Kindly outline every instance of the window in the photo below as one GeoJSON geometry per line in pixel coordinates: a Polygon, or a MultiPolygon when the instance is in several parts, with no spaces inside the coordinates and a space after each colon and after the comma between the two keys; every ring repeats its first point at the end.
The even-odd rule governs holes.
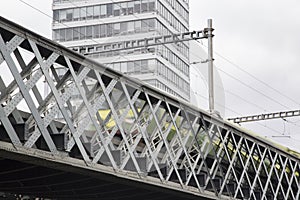
{"type": "Polygon", "coordinates": [[[94,7],[90,6],[88,7],[87,8],[87,19],[92,19],[93,17],[93,8],[94,7]]]}
{"type": "Polygon", "coordinates": [[[118,71],[121,71],[121,63],[114,63],[113,68],[118,71]]]}
{"type": "Polygon", "coordinates": [[[96,5],[98,6],[94,6],[94,12],[93,10],[94,14],[94,19],[98,19],[100,16],[100,5],[96,5]]]}
{"type": "Polygon", "coordinates": [[[130,74],[130,72],[134,72],[134,62],[131,61],[127,63],[127,70],[130,74]]]}
{"type": "Polygon", "coordinates": [[[149,11],[155,11],[155,0],[149,0],[149,9],[148,7],[149,11]]]}
{"type": "Polygon", "coordinates": [[[94,35],[93,33],[94,37],[95,38],[99,38],[100,36],[100,25],[95,25],[94,27],[93,25],[94,35]]]}
{"type": "Polygon", "coordinates": [[[77,28],[73,28],[73,40],[79,40],[80,38],[80,28],[76,27],[77,28]]]}
{"type": "Polygon", "coordinates": [[[134,10],[134,2],[132,1],[127,3],[128,10],[128,14],[133,14],[134,10]]]}
{"type": "Polygon", "coordinates": [[[134,24],[134,29],[136,32],[140,32],[141,30],[141,25],[142,27],[141,22],[142,21],[135,21],[134,24]]]}
{"type": "Polygon", "coordinates": [[[59,15],[60,21],[66,21],[66,10],[60,10],[59,15]]]}
{"type": "Polygon", "coordinates": [[[73,19],[73,9],[70,9],[66,10],[66,21],[72,21],[73,19]]]}
{"type": "Polygon", "coordinates": [[[108,17],[113,16],[113,5],[111,4],[107,4],[106,6],[107,10],[106,8],[107,12],[107,15],[108,17]]]}
{"type": "Polygon", "coordinates": [[[107,35],[108,37],[112,36],[113,32],[113,28],[112,24],[107,24],[106,27],[107,35]]]}
{"type": "Polygon", "coordinates": [[[141,70],[141,61],[139,60],[135,61],[134,62],[134,72],[140,72],[141,70]]]}
{"type": "Polygon", "coordinates": [[[80,27],[80,37],[81,41],[83,39],[85,39],[85,35],[86,35],[85,31],[85,27],[80,27]]]}
{"type": "Polygon", "coordinates": [[[128,29],[127,28],[127,24],[129,23],[125,22],[122,22],[120,25],[120,32],[121,34],[125,34],[126,33],[128,29]]]}
{"type": "Polygon", "coordinates": [[[134,3],[134,13],[140,13],[140,0],[136,0],[134,3]]]}
{"type": "Polygon", "coordinates": [[[149,30],[155,30],[155,19],[148,19],[147,21],[149,28],[149,30]]]}
{"type": "Polygon", "coordinates": [[[120,4],[121,8],[121,15],[127,15],[127,7],[128,3],[124,2],[126,3],[122,3],[120,4]]]}
{"type": "Polygon", "coordinates": [[[92,26],[87,26],[86,29],[86,38],[89,39],[93,37],[93,31],[92,26]]]}
{"type": "Polygon", "coordinates": [[[87,12],[86,7],[84,7],[80,9],[80,15],[81,19],[80,17],[81,20],[86,20],[86,16],[87,12]]]}
{"type": "Polygon", "coordinates": [[[100,25],[100,37],[105,37],[106,35],[106,25],[100,25]]]}
{"type": "Polygon", "coordinates": [[[120,71],[123,72],[127,72],[127,63],[126,62],[122,62],[120,68],[121,68],[120,71]]]}
{"type": "Polygon", "coordinates": [[[107,16],[107,10],[106,5],[101,5],[100,10],[100,17],[103,18],[107,16]]]}
{"type": "Polygon", "coordinates": [[[142,0],[141,5],[141,12],[143,13],[148,11],[148,0],[142,0]]]}
{"type": "Polygon", "coordinates": [[[78,21],[80,17],[80,9],[78,8],[74,8],[73,13],[73,19],[74,21],[78,21]]]}
{"type": "Polygon", "coordinates": [[[129,22],[127,22],[127,29],[128,33],[130,33],[134,32],[135,28],[135,23],[131,21],[129,22]]]}
{"type": "Polygon", "coordinates": [[[54,30],[52,34],[53,34],[53,38],[55,41],[59,41],[60,39],[59,30],[54,30]]]}
{"type": "Polygon", "coordinates": [[[149,68],[148,67],[148,60],[142,60],[141,63],[141,72],[148,72],[149,68]]]}
{"type": "Polygon", "coordinates": [[[113,6],[113,12],[114,16],[120,16],[120,7],[119,3],[114,3],[113,6]]]}
{"type": "Polygon", "coordinates": [[[148,21],[149,20],[142,20],[141,24],[141,28],[142,32],[144,32],[148,31],[148,26],[149,28],[148,21]]]}
{"type": "Polygon", "coordinates": [[[117,23],[113,24],[113,34],[116,35],[120,34],[120,23],[117,23]]]}
{"type": "Polygon", "coordinates": [[[54,22],[58,22],[59,20],[59,12],[60,11],[57,10],[53,11],[53,20],[54,22]]]}
{"type": "Polygon", "coordinates": [[[65,41],[65,29],[60,29],[59,34],[60,41],[65,41]]]}

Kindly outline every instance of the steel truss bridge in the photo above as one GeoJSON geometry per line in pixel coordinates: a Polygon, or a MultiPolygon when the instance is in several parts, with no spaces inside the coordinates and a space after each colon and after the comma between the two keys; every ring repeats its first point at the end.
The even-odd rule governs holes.
{"type": "Polygon", "coordinates": [[[300,189],[300,169],[299,154],[257,136],[233,124],[223,120],[141,82],[116,72],[5,19],[0,17],[0,101],[0,194],[17,194],[56,199],[220,199],[253,199],[257,200],[290,199],[299,199],[300,189]]]}

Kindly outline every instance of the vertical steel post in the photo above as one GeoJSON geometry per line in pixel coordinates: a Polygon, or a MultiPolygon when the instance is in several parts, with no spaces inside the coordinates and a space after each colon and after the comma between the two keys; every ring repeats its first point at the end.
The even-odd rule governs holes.
{"type": "Polygon", "coordinates": [[[214,35],[212,33],[214,29],[212,27],[212,19],[208,19],[208,29],[207,27],[208,33],[207,32],[208,40],[208,76],[209,94],[209,112],[212,113],[214,112],[214,77],[213,70],[214,72],[213,65],[213,48],[212,39],[214,35]]]}

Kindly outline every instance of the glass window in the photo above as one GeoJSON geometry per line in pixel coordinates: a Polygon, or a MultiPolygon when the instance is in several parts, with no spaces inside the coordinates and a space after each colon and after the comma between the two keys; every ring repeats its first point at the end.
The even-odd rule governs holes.
{"type": "Polygon", "coordinates": [[[92,27],[94,26],[87,26],[86,29],[86,38],[89,39],[93,37],[93,31],[92,27]]]}
{"type": "Polygon", "coordinates": [[[66,41],[71,41],[73,37],[72,34],[72,28],[67,28],[66,31],[66,41]]]}
{"type": "Polygon", "coordinates": [[[134,28],[135,32],[140,32],[141,30],[141,21],[139,20],[137,21],[135,21],[134,24],[134,28]]]}
{"type": "Polygon", "coordinates": [[[85,35],[86,35],[85,31],[85,27],[80,27],[80,37],[81,41],[83,39],[85,39],[85,35]]]}
{"type": "Polygon", "coordinates": [[[121,15],[127,15],[127,4],[129,3],[124,2],[126,3],[122,3],[120,4],[121,8],[121,15]]]}
{"type": "Polygon", "coordinates": [[[107,10],[106,5],[101,5],[100,10],[100,17],[103,18],[107,16],[107,10]]]}
{"type": "Polygon", "coordinates": [[[80,28],[76,27],[77,28],[73,28],[73,40],[79,40],[80,38],[80,28]]]}
{"type": "Polygon", "coordinates": [[[122,34],[126,34],[127,32],[127,24],[129,23],[125,22],[122,22],[120,25],[120,33],[122,34]]]}
{"type": "Polygon", "coordinates": [[[148,0],[142,0],[141,5],[141,10],[142,14],[143,12],[147,12],[148,10],[148,0]]]}
{"type": "Polygon", "coordinates": [[[93,6],[89,6],[88,8],[87,6],[87,19],[92,19],[93,17],[93,6]]]}
{"type": "Polygon", "coordinates": [[[139,59],[138,61],[134,61],[134,72],[140,72],[141,70],[141,62],[139,59]]]}
{"type": "Polygon", "coordinates": [[[73,9],[68,9],[66,12],[66,20],[68,21],[72,21],[73,19],[73,9]]]}
{"type": "Polygon", "coordinates": [[[134,72],[134,62],[131,61],[127,63],[127,70],[130,74],[130,72],[134,72]]]}
{"type": "Polygon", "coordinates": [[[94,6],[94,19],[98,19],[100,16],[100,5],[96,5],[98,6],[94,6]]]}
{"type": "Polygon", "coordinates": [[[65,29],[60,29],[59,33],[60,37],[59,35],[60,41],[65,41],[65,29]]]}
{"type": "Polygon", "coordinates": [[[107,16],[109,17],[113,15],[113,8],[112,4],[108,4],[106,5],[107,11],[107,16]]]}
{"type": "Polygon", "coordinates": [[[100,25],[100,37],[106,37],[106,25],[100,25]]]}
{"type": "Polygon", "coordinates": [[[114,69],[118,71],[121,71],[121,63],[117,62],[119,63],[114,63],[114,69]]]}
{"type": "Polygon", "coordinates": [[[60,10],[59,15],[60,21],[66,21],[66,10],[60,10]]]}
{"type": "Polygon", "coordinates": [[[155,19],[149,19],[148,21],[149,29],[151,30],[155,30],[155,19]]]}
{"type": "Polygon", "coordinates": [[[115,3],[114,5],[113,3],[113,12],[114,16],[120,16],[120,7],[119,3],[115,3]]]}
{"type": "Polygon", "coordinates": [[[128,7],[127,11],[127,14],[133,14],[134,10],[134,2],[132,1],[127,3],[127,9],[128,7]]]}
{"type": "Polygon", "coordinates": [[[86,7],[82,7],[80,10],[80,14],[81,20],[86,20],[86,16],[87,12],[86,7]]]}
{"type": "Polygon", "coordinates": [[[120,34],[120,23],[117,23],[113,24],[113,34],[116,35],[120,34]]]}
{"type": "Polygon", "coordinates": [[[134,24],[136,24],[132,21],[128,22],[127,23],[127,29],[128,33],[130,33],[134,32],[135,29],[134,24]]]}
{"type": "Polygon", "coordinates": [[[122,62],[120,67],[120,71],[123,72],[127,72],[127,63],[126,62],[122,62]]]}
{"type": "Polygon", "coordinates": [[[60,39],[59,30],[53,30],[53,31],[52,35],[53,33],[53,38],[55,41],[59,41],[60,39]]]}
{"type": "Polygon", "coordinates": [[[78,21],[80,17],[80,9],[78,8],[74,8],[73,13],[73,19],[74,21],[78,21]]]}
{"type": "Polygon", "coordinates": [[[155,11],[155,0],[149,0],[149,4],[147,5],[149,5],[148,9],[150,10],[148,11],[155,11]]]}
{"type": "Polygon", "coordinates": [[[95,25],[94,27],[93,25],[94,35],[93,33],[94,37],[95,38],[99,38],[100,36],[100,25],[95,25]]]}
{"type": "Polygon", "coordinates": [[[113,28],[112,24],[107,24],[106,27],[107,35],[108,37],[112,36],[113,32],[113,28]]]}
{"type": "Polygon", "coordinates": [[[54,10],[53,13],[53,20],[54,22],[58,22],[59,20],[59,11],[58,10],[54,10]]]}
{"type": "Polygon", "coordinates": [[[140,13],[140,0],[136,0],[134,3],[134,13],[140,13]]]}
{"type": "Polygon", "coordinates": [[[148,72],[149,68],[148,67],[148,60],[142,60],[141,63],[141,72],[148,72]]]}
{"type": "Polygon", "coordinates": [[[141,24],[141,28],[142,32],[144,32],[148,31],[149,26],[148,21],[149,20],[142,20],[141,24]]]}

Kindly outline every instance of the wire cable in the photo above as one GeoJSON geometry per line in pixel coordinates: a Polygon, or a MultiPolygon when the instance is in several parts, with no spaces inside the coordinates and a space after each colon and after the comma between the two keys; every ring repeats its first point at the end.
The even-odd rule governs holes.
{"type": "MultiPolygon", "coordinates": [[[[283,93],[277,89],[273,87],[269,84],[262,80],[258,78],[254,75],[247,71],[243,68],[237,64],[236,64],[232,61],[227,58],[216,51],[214,51],[214,54],[218,56],[230,64],[246,74],[255,80],[259,82],[270,89],[274,91],[280,95],[286,98],[291,101],[300,106],[300,103],[297,101],[293,99],[287,95],[283,93]]],[[[207,46],[202,43],[198,41],[198,43],[207,48],[207,46]]]]}

